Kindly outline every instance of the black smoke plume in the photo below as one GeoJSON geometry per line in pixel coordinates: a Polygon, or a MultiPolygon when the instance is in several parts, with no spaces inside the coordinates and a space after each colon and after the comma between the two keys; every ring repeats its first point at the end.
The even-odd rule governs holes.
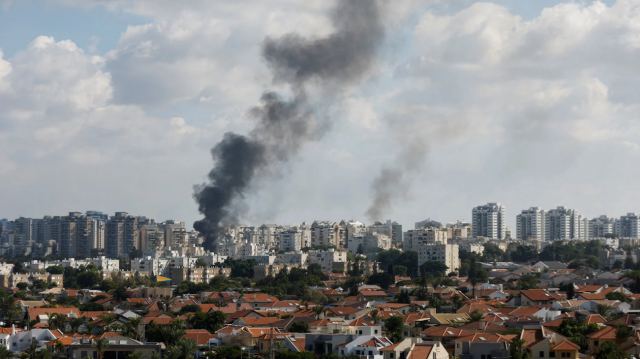
{"type": "Polygon", "coordinates": [[[252,109],[251,113],[257,122],[255,127],[247,136],[230,133],[225,134],[221,142],[211,150],[215,164],[208,176],[209,182],[197,187],[194,196],[204,217],[194,223],[194,228],[205,236],[205,247],[214,249],[222,225],[236,223],[234,203],[237,199],[242,198],[258,173],[270,167],[287,162],[292,155],[296,154],[304,143],[319,136],[320,130],[306,95],[305,86],[313,80],[319,86],[330,86],[334,92],[356,81],[370,68],[384,33],[378,0],[340,0],[330,15],[336,32],[325,38],[307,39],[295,34],[289,34],[277,39],[268,38],[264,41],[262,55],[273,72],[274,82],[288,84],[292,93],[291,98],[284,98],[276,92],[270,91],[264,93],[258,106],[252,109]]]}

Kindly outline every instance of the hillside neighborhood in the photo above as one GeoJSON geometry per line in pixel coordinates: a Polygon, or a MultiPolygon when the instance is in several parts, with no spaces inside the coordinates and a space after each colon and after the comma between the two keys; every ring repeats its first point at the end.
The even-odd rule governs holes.
{"type": "Polygon", "coordinates": [[[0,302],[0,357],[75,358],[303,358],[440,359],[627,358],[640,356],[640,274],[633,259],[612,266],[597,265],[598,257],[580,254],[601,251],[606,247],[598,241],[552,244],[560,257],[571,248],[577,249],[574,260],[539,260],[535,255],[528,261],[508,261],[502,260],[524,250],[515,245],[504,251],[487,244],[483,255],[462,251],[460,271],[449,272],[438,262],[427,262],[416,269],[411,264],[417,253],[394,250],[380,252],[374,262],[350,254],[346,271],[323,270],[319,264],[281,269],[264,275],[262,265],[246,260],[226,260],[223,266],[199,268],[193,270],[216,268],[218,275],[208,280],[184,280],[177,284],[169,278],[143,275],[123,270],[108,271],[91,264],[72,267],[69,262],[5,263],[0,302]],[[596,267],[584,264],[596,261],[596,267]]]}

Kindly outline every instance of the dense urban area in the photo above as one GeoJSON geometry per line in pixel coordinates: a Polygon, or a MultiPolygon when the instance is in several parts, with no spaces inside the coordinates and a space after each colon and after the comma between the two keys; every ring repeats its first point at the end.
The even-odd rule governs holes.
{"type": "Polygon", "coordinates": [[[177,219],[161,222],[119,211],[111,216],[97,211],[73,212],[66,215],[0,221],[0,358],[268,358],[473,359],[611,359],[640,357],[640,265],[639,261],[640,217],[632,212],[616,218],[605,216],[589,219],[570,208],[529,208],[517,214],[515,234],[507,227],[504,207],[497,202],[473,207],[470,222],[443,223],[427,218],[406,231],[398,222],[318,221],[296,225],[231,226],[221,229],[212,245],[177,219]]]}

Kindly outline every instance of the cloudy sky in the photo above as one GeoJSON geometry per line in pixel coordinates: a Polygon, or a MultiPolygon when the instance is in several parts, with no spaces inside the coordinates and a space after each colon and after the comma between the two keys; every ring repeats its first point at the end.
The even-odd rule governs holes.
{"type": "MultiPolygon", "coordinates": [[[[495,200],[507,205],[510,224],[518,210],[531,206],[571,206],[589,217],[604,214],[616,216],[638,209],[640,142],[640,0],[585,1],[511,0],[484,2],[448,0],[392,0],[384,9],[387,33],[373,69],[362,82],[340,94],[338,101],[313,100],[330,114],[333,125],[322,139],[309,143],[287,165],[258,180],[244,200],[246,223],[295,223],[316,218],[352,218],[364,220],[372,199],[374,179],[384,170],[394,175],[393,199],[382,215],[408,224],[429,217],[444,221],[469,220],[471,206],[495,200]]],[[[161,219],[178,218],[190,223],[198,217],[192,186],[203,182],[213,163],[209,150],[227,131],[246,133],[255,121],[247,114],[264,90],[272,86],[271,74],[259,55],[265,36],[277,37],[292,32],[316,38],[333,32],[327,13],[333,3],[325,0],[180,1],[166,0],[0,0],[0,218],[63,213],[72,210],[128,211],[161,219]]]]}

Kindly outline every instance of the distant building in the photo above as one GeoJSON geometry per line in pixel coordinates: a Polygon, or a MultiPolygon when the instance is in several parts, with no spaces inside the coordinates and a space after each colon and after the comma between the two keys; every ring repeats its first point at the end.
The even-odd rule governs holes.
{"type": "Polygon", "coordinates": [[[474,238],[481,237],[492,239],[504,239],[506,234],[505,231],[504,207],[499,203],[486,203],[488,204],[475,207],[472,211],[472,235],[474,238]]]}
{"type": "Polygon", "coordinates": [[[124,212],[117,212],[108,220],[106,228],[106,255],[111,258],[128,257],[135,248],[136,250],[138,243],[138,219],[124,212]]]}
{"type": "Polygon", "coordinates": [[[618,237],[629,238],[640,238],[640,220],[638,215],[634,213],[628,213],[625,215],[620,217],[616,225],[616,233],[618,237]]]}
{"type": "Polygon", "coordinates": [[[545,213],[545,238],[550,241],[561,240],[587,240],[587,232],[588,221],[574,210],[560,206],[545,213]]]}
{"type": "Polygon", "coordinates": [[[448,273],[457,271],[460,267],[459,250],[459,246],[455,244],[427,243],[421,243],[418,248],[418,264],[419,266],[428,261],[434,261],[446,264],[448,273]]]}
{"type": "Polygon", "coordinates": [[[615,219],[607,217],[605,214],[600,216],[589,220],[588,229],[588,238],[602,238],[608,236],[613,235],[616,230],[616,223],[615,219]]]}
{"type": "Polygon", "coordinates": [[[544,241],[545,237],[545,215],[543,210],[537,207],[532,207],[523,211],[516,216],[516,238],[519,240],[531,240],[544,241]]]}

